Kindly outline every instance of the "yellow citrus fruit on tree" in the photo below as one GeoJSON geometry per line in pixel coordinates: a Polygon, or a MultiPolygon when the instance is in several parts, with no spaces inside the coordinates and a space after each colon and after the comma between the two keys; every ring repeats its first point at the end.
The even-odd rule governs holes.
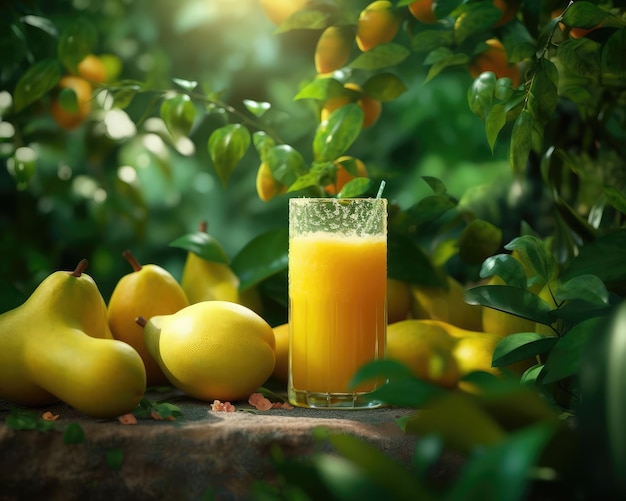
{"type": "Polygon", "coordinates": [[[421,22],[427,24],[433,24],[437,22],[437,18],[433,10],[433,0],[418,0],[408,5],[409,10],[414,17],[421,22]]]}
{"type": "Polygon", "coordinates": [[[86,80],[80,77],[71,75],[66,75],[60,79],[58,86],[58,92],[62,92],[66,89],[70,89],[74,92],[76,99],[76,109],[68,109],[62,105],[58,94],[53,97],[51,105],[51,113],[55,121],[63,128],[67,130],[73,129],[80,125],[89,114],[91,110],[92,88],[91,84],[86,80]]]}
{"type": "Polygon", "coordinates": [[[282,382],[287,382],[288,378],[289,362],[289,324],[285,323],[274,327],[273,329],[275,341],[275,365],[272,377],[282,382]]]}
{"type": "Polygon", "coordinates": [[[406,320],[388,324],[387,329],[387,358],[401,362],[411,369],[412,373],[420,379],[445,387],[451,388],[456,386],[460,377],[459,367],[453,355],[454,348],[456,341],[442,328],[436,324],[426,324],[417,322],[413,320],[406,320]]]}
{"type": "Polygon", "coordinates": [[[494,73],[497,78],[509,77],[512,81],[514,87],[518,87],[521,80],[521,72],[519,67],[514,64],[509,64],[505,48],[499,40],[494,38],[486,41],[488,49],[475,56],[471,61],[468,68],[470,75],[474,78],[478,77],[482,72],[490,71],[494,73]]]}
{"type": "Polygon", "coordinates": [[[106,67],[98,56],[91,54],[85,57],[77,66],[77,75],[91,82],[99,83],[103,83],[106,81],[107,77],[106,67]]]}
{"type": "Polygon", "coordinates": [[[275,179],[271,172],[269,166],[266,162],[262,162],[258,168],[256,180],[256,188],[259,198],[263,201],[268,201],[278,195],[286,192],[287,187],[275,179]]]}
{"type": "Polygon", "coordinates": [[[503,25],[507,23],[512,20],[515,16],[517,12],[519,5],[519,0],[494,0],[494,6],[502,11],[502,15],[498,21],[494,25],[494,27],[498,27],[503,25]]]}
{"type": "Polygon", "coordinates": [[[174,386],[193,398],[209,401],[216,399],[223,401],[234,401],[247,398],[261,386],[272,374],[275,364],[275,342],[273,330],[265,320],[248,308],[238,304],[225,301],[205,301],[188,306],[173,314],[152,317],[145,325],[144,332],[147,347],[174,386]]]}
{"type": "MultiPolygon", "coordinates": [[[[482,323],[484,331],[502,336],[506,336],[510,334],[522,332],[535,332],[535,324],[533,321],[505,312],[488,307],[484,307],[482,311],[482,323]]],[[[503,285],[504,281],[498,276],[494,276],[488,280],[488,285],[503,285]]]]}
{"type": "Polygon", "coordinates": [[[260,0],[260,4],[265,14],[274,25],[279,25],[294,13],[299,10],[302,9],[307,2],[307,0],[260,0]]]}
{"type": "Polygon", "coordinates": [[[314,58],[316,70],[318,74],[323,74],[330,73],[343,67],[347,62],[349,58],[352,46],[352,41],[351,34],[352,32],[343,27],[335,26],[328,26],[322,33],[317,43],[314,58]]]}
{"type": "MultiPolygon", "coordinates": [[[[375,124],[378,120],[382,111],[382,106],[381,102],[363,93],[362,87],[355,83],[349,82],[344,85],[345,88],[357,92],[360,96],[356,102],[363,112],[363,122],[362,127],[367,128],[375,124]]],[[[330,114],[337,109],[351,102],[351,98],[347,95],[340,96],[327,99],[324,103],[321,112],[321,121],[327,120],[330,114]]]]}
{"type": "Polygon", "coordinates": [[[413,298],[412,309],[413,316],[418,319],[427,319],[444,321],[456,326],[466,329],[476,331],[482,331],[482,306],[467,304],[464,299],[465,287],[448,274],[447,279],[447,288],[441,287],[412,285],[411,290],[413,298]]]}
{"type": "Polygon", "coordinates": [[[346,156],[342,156],[335,160],[335,164],[337,168],[336,177],[336,181],[334,184],[330,183],[325,186],[324,189],[329,195],[337,195],[345,185],[347,183],[356,177],[368,177],[368,172],[364,163],[359,159],[354,159],[357,171],[357,176],[352,175],[345,167],[343,164],[352,159],[352,157],[346,156]]]}
{"type": "Polygon", "coordinates": [[[408,283],[400,280],[388,278],[387,281],[387,310],[388,324],[394,323],[406,319],[411,312],[411,304],[412,300],[411,293],[411,288],[408,283]]]}
{"type": "Polygon", "coordinates": [[[393,6],[392,2],[384,0],[378,0],[371,3],[360,13],[357,25],[356,43],[361,51],[365,52],[383,43],[389,42],[395,38],[400,26],[400,20],[393,11],[393,6]]]}

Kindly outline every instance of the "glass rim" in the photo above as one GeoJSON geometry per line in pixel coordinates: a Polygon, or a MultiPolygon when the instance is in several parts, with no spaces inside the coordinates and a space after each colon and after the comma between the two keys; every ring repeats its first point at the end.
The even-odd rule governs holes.
{"type": "Polygon", "coordinates": [[[332,202],[340,203],[351,202],[367,202],[374,203],[372,202],[387,203],[389,200],[385,198],[366,197],[358,198],[339,198],[341,199],[330,197],[293,197],[289,199],[289,203],[300,204],[315,202],[323,202],[327,203],[332,202]]]}

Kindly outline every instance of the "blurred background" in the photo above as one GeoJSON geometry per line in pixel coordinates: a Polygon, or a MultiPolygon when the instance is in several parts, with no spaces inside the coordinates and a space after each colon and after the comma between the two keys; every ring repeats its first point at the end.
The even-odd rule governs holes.
{"type": "MultiPolygon", "coordinates": [[[[216,175],[206,145],[211,132],[226,123],[244,121],[251,130],[266,129],[311,160],[311,142],[318,120],[315,108],[306,100],[293,100],[299,89],[316,75],[312,58],[319,33],[306,30],[277,34],[256,0],[67,0],[53,1],[3,2],[0,41],[0,90],[12,93],[19,78],[35,61],[56,55],[59,31],[79,18],[93,25],[97,34],[96,55],[105,55],[119,80],[143,82],[147,91],[138,93],[124,110],[108,110],[97,98],[88,120],[69,132],[59,127],[49,114],[49,95],[7,119],[15,131],[0,138],[2,161],[6,162],[15,144],[31,147],[37,154],[35,174],[27,186],[19,190],[4,165],[0,170],[0,244],[3,311],[24,297],[49,273],[58,269],[73,269],[81,258],[89,259],[89,271],[107,300],[117,280],[131,269],[120,253],[128,247],[142,263],[157,263],[179,278],[186,252],[168,245],[177,238],[196,229],[206,219],[209,233],[219,241],[231,258],[252,238],[270,228],[287,225],[287,194],[263,203],[256,194],[255,180],[260,158],[251,147],[223,187],[216,175]],[[197,82],[204,93],[227,106],[205,105],[189,135],[191,143],[175,144],[163,139],[159,108],[164,92],[176,87],[173,79],[197,82]],[[245,111],[244,99],[273,104],[260,121],[245,111]],[[49,19],[57,30],[25,20],[29,14],[49,19]],[[22,33],[9,26],[21,19],[22,33]]],[[[363,160],[372,176],[386,180],[385,196],[405,209],[432,192],[422,176],[433,176],[442,180],[452,195],[503,230],[503,243],[517,234],[521,215],[532,220],[528,180],[513,179],[508,160],[509,129],[505,127],[492,153],[487,143],[483,122],[469,111],[466,92],[472,80],[464,69],[447,71],[425,85],[426,66],[412,56],[394,70],[409,90],[396,100],[385,104],[379,121],[372,128],[364,129],[350,150],[351,155],[363,160]]]]}

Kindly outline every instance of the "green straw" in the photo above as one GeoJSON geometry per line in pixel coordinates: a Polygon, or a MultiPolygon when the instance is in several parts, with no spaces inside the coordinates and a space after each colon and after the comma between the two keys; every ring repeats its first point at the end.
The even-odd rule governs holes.
{"type": "Polygon", "coordinates": [[[384,180],[382,180],[376,196],[376,199],[380,199],[382,196],[383,191],[386,183],[384,180]]]}

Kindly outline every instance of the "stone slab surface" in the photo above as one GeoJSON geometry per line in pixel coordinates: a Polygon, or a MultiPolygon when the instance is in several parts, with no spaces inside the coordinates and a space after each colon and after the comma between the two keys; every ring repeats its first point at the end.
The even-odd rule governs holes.
{"type": "Polygon", "coordinates": [[[211,411],[209,403],[188,399],[174,401],[181,409],[184,416],[175,421],[139,420],[137,425],[123,425],[117,420],[98,420],[84,416],[62,403],[36,410],[43,412],[49,410],[58,415],[59,427],[71,422],[78,422],[85,433],[84,442],[77,444],[65,444],[61,431],[36,431],[12,430],[3,422],[10,409],[10,404],[0,401],[0,501],[27,500],[102,500],[122,499],[145,500],[159,499],[192,500],[212,499],[206,493],[213,492],[216,499],[248,499],[251,486],[256,480],[271,481],[275,475],[269,452],[271,447],[278,445],[287,456],[306,456],[321,446],[313,436],[314,427],[325,427],[332,431],[348,433],[365,439],[402,464],[411,464],[416,439],[403,433],[395,420],[410,414],[414,410],[391,407],[367,410],[351,410],[275,409],[251,412],[253,408],[247,403],[235,403],[238,411],[233,413],[211,411]],[[110,453],[122,458],[119,470],[111,468],[110,453]]]}

